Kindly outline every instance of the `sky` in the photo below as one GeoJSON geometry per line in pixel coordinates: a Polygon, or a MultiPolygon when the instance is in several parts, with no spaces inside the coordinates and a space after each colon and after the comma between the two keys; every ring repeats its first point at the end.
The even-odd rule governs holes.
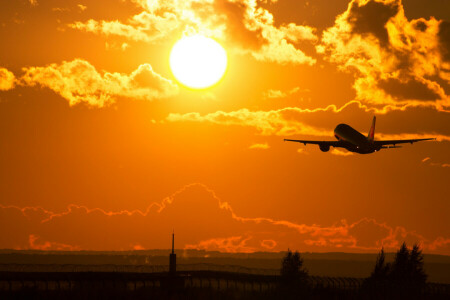
{"type": "Polygon", "coordinates": [[[56,250],[113,250],[168,249],[171,245],[171,232],[176,231],[176,249],[198,249],[230,252],[283,251],[289,249],[304,252],[360,252],[395,251],[404,240],[409,245],[419,242],[425,253],[450,255],[450,2],[446,0],[165,0],[75,0],[17,0],[0,2],[0,248],[56,250]],[[228,63],[224,77],[216,84],[206,89],[192,89],[178,82],[169,65],[170,50],[178,40],[193,33],[214,39],[227,51],[228,63]],[[323,154],[317,146],[283,142],[283,138],[332,140],[336,124],[345,123],[367,135],[373,116],[377,116],[375,139],[419,138],[433,137],[437,139],[366,155],[353,154],[337,148],[323,154]]]}

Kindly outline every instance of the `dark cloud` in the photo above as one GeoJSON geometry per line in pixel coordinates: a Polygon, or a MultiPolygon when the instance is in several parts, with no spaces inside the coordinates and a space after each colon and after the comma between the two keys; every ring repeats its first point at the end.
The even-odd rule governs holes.
{"type": "Polygon", "coordinates": [[[226,37],[230,40],[246,48],[249,48],[255,50],[259,50],[262,46],[268,42],[262,35],[262,28],[255,28],[251,29],[247,27],[245,22],[248,18],[248,4],[244,2],[231,2],[224,0],[220,0],[218,1],[214,1],[212,9],[204,3],[198,2],[193,2],[191,5],[192,9],[203,19],[213,19],[214,26],[218,26],[222,23],[226,23],[226,37]],[[219,17],[215,19],[214,17],[216,12],[222,12],[224,20],[219,17]]]}
{"type": "Polygon", "coordinates": [[[434,101],[440,99],[441,96],[432,89],[426,84],[422,82],[412,79],[406,80],[404,82],[396,78],[392,78],[385,80],[380,80],[377,85],[387,93],[400,100],[416,99],[426,101],[434,101]]]}
{"type": "Polygon", "coordinates": [[[401,0],[405,11],[405,15],[410,19],[414,19],[423,17],[426,18],[434,17],[438,19],[450,20],[450,1],[446,0],[401,0]]]}
{"type": "Polygon", "coordinates": [[[415,29],[423,32],[427,30],[428,26],[425,21],[420,20],[418,21],[414,24],[414,27],[415,29]]]}
{"type": "Polygon", "coordinates": [[[353,1],[350,6],[348,21],[352,28],[353,33],[364,35],[374,35],[384,47],[389,43],[389,38],[386,26],[387,22],[399,12],[399,3],[394,2],[388,3],[383,3],[374,1],[370,1],[366,4],[361,6],[358,2],[353,1]]]}
{"type": "Polygon", "coordinates": [[[276,24],[280,24],[294,22],[298,24],[306,24],[314,27],[321,31],[326,28],[333,25],[336,16],[340,14],[346,10],[350,0],[316,0],[312,1],[308,0],[284,0],[275,2],[267,1],[265,2],[261,1],[261,6],[271,11],[274,15],[276,24]]]}
{"type": "Polygon", "coordinates": [[[450,22],[446,21],[442,21],[439,27],[439,34],[438,34],[442,55],[444,60],[448,62],[450,62],[450,22]]]}

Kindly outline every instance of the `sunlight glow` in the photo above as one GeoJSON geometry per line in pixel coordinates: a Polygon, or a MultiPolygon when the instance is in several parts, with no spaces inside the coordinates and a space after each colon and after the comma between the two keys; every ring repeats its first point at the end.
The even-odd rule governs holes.
{"type": "Polygon", "coordinates": [[[174,75],[179,82],[188,87],[196,89],[202,89],[212,86],[220,80],[224,74],[227,66],[227,54],[223,47],[213,39],[205,37],[201,35],[195,35],[182,38],[175,44],[171,52],[170,59],[170,66],[174,75]]]}

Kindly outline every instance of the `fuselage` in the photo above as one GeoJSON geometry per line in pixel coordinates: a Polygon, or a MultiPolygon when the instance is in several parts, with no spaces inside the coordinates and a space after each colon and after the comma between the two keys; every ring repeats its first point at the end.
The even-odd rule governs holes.
{"type": "Polygon", "coordinates": [[[350,126],[346,124],[340,124],[335,128],[334,133],[336,139],[343,142],[343,147],[352,152],[356,152],[362,154],[367,154],[372,153],[380,149],[374,145],[374,143],[365,136],[350,126]]]}

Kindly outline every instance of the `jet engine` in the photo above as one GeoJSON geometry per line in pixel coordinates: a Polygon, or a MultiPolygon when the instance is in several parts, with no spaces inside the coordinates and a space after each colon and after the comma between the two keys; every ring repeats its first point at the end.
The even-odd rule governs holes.
{"type": "Polygon", "coordinates": [[[319,145],[320,150],[323,152],[328,152],[330,150],[330,146],[328,145],[319,145]]]}

